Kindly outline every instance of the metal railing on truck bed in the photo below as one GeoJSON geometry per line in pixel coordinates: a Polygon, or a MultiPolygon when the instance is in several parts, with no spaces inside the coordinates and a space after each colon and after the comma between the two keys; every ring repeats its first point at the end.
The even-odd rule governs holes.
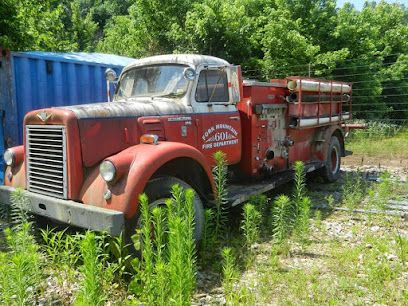
{"type": "MultiPolygon", "coordinates": [[[[352,94],[352,87],[351,83],[315,79],[295,76],[296,77],[288,77],[286,85],[290,93],[286,98],[288,105],[289,126],[292,128],[308,128],[337,123],[341,123],[347,120],[351,119],[352,105],[351,92],[352,94]]],[[[270,80],[272,82],[277,80],[270,80]]]]}

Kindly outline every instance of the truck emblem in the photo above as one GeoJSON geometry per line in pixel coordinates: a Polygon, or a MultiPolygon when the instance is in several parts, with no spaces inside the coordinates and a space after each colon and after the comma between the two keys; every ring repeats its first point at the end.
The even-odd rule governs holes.
{"type": "Polygon", "coordinates": [[[51,113],[47,113],[43,111],[41,113],[40,111],[37,115],[37,116],[41,121],[46,122],[50,117],[51,119],[52,114],[51,113]]]}

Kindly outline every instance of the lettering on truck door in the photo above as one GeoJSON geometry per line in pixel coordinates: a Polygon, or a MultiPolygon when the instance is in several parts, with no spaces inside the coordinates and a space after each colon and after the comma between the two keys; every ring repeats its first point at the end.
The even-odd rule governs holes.
{"type": "Polygon", "coordinates": [[[197,134],[198,138],[197,143],[197,148],[212,162],[214,153],[220,150],[226,153],[227,159],[230,164],[239,162],[241,155],[241,126],[239,114],[235,104],[231,102],[228,77],[227,72],[222,68],[203,68],[200,72],[194,93],[193,108],[196,115],[197,134]]]}

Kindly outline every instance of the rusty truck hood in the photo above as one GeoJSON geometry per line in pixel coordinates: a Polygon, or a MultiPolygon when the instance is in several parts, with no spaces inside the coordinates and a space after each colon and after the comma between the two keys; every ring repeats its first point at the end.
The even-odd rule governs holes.
{"type": "Polygon", "coordinates": [[[112,102],[77,105],[73,106],[59,107],[60,108],[72,111],[79,120],[84,119],[88,119],[128,117],[155,116],[178,114],[183,114],[189,112],[190,108],[176,101],[162,101],[157,99],[153,100],[147,100],[143,101],[112,102]]]}
{"type": "Polygon", "coordinates": [[[115,102],[99,103],[64,107],[64,109],[73,112],[78,120],[81,144],[81,148],[83,163],[85,167],[93,166],[105,158],[119,152],[132,145],[138,144],[141,134],[146,132],[144,126],[138,119],[141,117],[157,117],[176,114],[183,114],[189,112],[188,108],[180,103],[174,101],[170,102],[159,101],[155,100],[153,103],[151,100],[144,102],[115,102]]]}
{"type": "MultiPolygon", "coordinates": [[[[74,125],[78,136],[75,144],[70,144],[80,148],[83,167],[91,167],[96,165],[103,159],[119,152],[132,145],[138,144],[141,134],[145,133],[154,132],[145,126],[141,117],[158,117],[159,120],[161,116],[191,113],[191,108],[175,101],[156,100],[151,100],[141,101],[115,102],[98,103],[61,107],[50,108],[33,111],[27,114],[25,118],[25,124],[44,125],[64,125],[71,130],[74,125]],[[41,120],[41,112],[48,118],[45,122],[41,120]]],[[[158,128],[165,133],[160,122],[154,126],[158,128]]]]}

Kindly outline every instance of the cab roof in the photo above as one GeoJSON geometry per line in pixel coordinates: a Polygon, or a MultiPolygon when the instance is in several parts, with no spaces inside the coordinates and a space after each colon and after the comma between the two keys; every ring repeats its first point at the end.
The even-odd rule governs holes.
{"type": "Polygon", "coordinates": [[[127,70],[135,67],[148,65],[161,64],[184,64],[195,68],[200,65],[229,65],[228,61],[215,57],[206,55],[190,54],[169,54],[165,55],[161,55],[143,58],[140,59],[128,65],[124,70],[127,70]]]}

